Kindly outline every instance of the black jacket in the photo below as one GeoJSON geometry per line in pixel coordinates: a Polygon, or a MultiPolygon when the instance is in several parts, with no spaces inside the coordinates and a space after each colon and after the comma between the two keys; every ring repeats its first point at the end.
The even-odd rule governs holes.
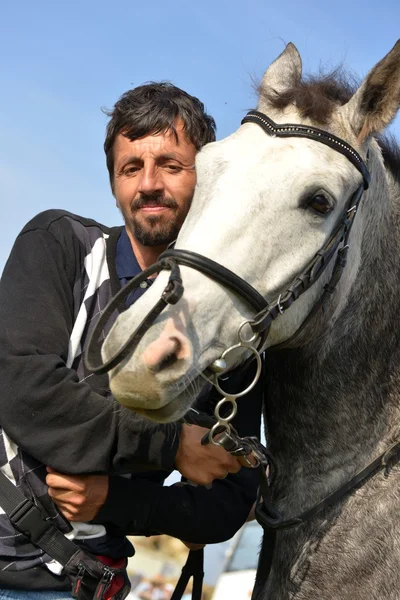
{"type": "MultiPolygon", "coordinates": [[[[210,489],[190,487],[162,487],[159,482],[173,469],[180,431],[180,424],[159,425],[149,429],[141,418],[118,405],[110,394],[107,376],[95,376],[86,371],[82,359],[89,335],[102,309],[120,287],[115,271],[115,246],[122,227],[110,228],[63,211],[54,210],[40,214],[27,224],[17,239],[3,273],[0,288],[0,432],[0,466],[25,494],[36,499],[65,533],[68,526],[46,493],[44,464],[68,473],[107,473],[112,475],[108,500],[95,520],[106,527],[101,541],[103,554],[130,554],[130,548],[122,535],[126,533],[166,533],[188,541],[215,542],[230,538],[245,520],[256,495],[257,479],[253,471],[244,469],[222,481],[217,481],[210,489]],[[118,474],[133,474],[132,478],[122,478],[118,474]]],[[[6,515],[0,513],[0,586],[27,589],[70,589],[65,577],[52,573],[42,564],[50,559],[11,527],[6,515]]],[[[236,425],[242,434],[259,434],[261,395],[258,390],[241,400],[236,425]]],[[[209,397],[202,408],[212,412],[214,401],[209,397]]],[[[117,313],[107,326],[109,330],[117,313]]]]}

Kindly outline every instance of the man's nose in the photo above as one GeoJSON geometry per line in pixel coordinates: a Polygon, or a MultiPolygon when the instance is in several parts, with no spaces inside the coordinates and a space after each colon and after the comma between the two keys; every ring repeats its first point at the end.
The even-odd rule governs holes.
{"type": "Polygon", "coordinates": [[[164,191],[164,185],[162,175],[159,168],[153,166],[144,167],[142,171],[140,180],[139,185],[139,192],[147,195],[160,194],[164,191]]]}

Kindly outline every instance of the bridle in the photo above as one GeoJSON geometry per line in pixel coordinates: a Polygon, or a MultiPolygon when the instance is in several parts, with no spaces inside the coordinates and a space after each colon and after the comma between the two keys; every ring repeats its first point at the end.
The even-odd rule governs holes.
{"type": "MultiPolygon", "coordinates": [[[[237,295],[256,311],[255,316],[246,322],[252,330],[253,334],[262,337],[260,347],[265,341],[272,321],[282,314],[305,292],[319,279],[337,252],[337,257],[329,283],[324,286],[324,292],[306,319],[307,322],[323,304],[327,296],[333,292],[341,276],[347,260],[349,234],[363,193],[369,187],[370,175],[366,165],[361,157],[349,144],[337,137],[320,129],[301,125],[290,124],[278,125],[262,113],[250,110],[241,123],[256,123],[269,135],[277,137],[304,137],[327,145],[347,157],[362,175],[362,182],[350,199],[330,237],[302,272],[296,276],[286,291],[270,304],[255,288],[233,272],[213,260],[192,251],[179,249],[169,249],[161,255],[159,261],[143,271],[115,295],[104,310],[91,335],[85,359],[87,368],[94,373],[106,373],[118,365],[133,352],[144,333],[167,305],[177,303],[182,296],[184,290],[180,273],[179,265],[191,267],[221,284],[237,295]],[[168,283],[162,294],[160,299],[114,356],[102,363],[98,341],[106,324],[114,310],[147,278],[163,270],[171,270],[168,283]]],[[[307,323],[303,323],[297,331],[296,336],[302,331],[307,323]]],[[[245,341],[239,338],[239,343],[245,341]]]]}
{"type": "Polygon", "coordinates": [[[194,269],[219,283],[238,296],[256,311],[255,316],[241,324],[238,330],[238,342],[224,351],[221,356],[208,368],[207,375],[223,398],[217,404],[207,441],[222,446],[234,455],[245,455],[252,453],[261,469],[260,495],[264,498],[257,505],[256,516],[264,528],[275,529],[292,527],[310,518],[381,469],[395,464],[400,458],[400,443],[395,444],[363,470],[327,498],[299,516],[286,520],[268,502],[270,481],[265,472],[265,465],[273,466],[272,458],[264,447],[252,438],[239,438],[230,423],[237,411],[236,399],[248,393],[256,384],[262,372],[262,360],[260,354],[267,338],[272,321],[282,314],[320,278],[332,260],[336,256],[330,279],[320,297],[296,332],[284,345],[288,344],[300,335],[336,288],[346,264],[351,230],[363,193],[369,186],[370,176],[367,166],[359,154],[343,140],[323,130],[298,124],[277,124],[265,115],[257,111],[250,111],[241,122],[259,125],[267,135],[278,137],[298,137],[307,138],[329,146],[344,155],[362,175],[362,181],[349,200],[329,238],[301,273],[296,276],[286,290],[271,304],[252,286],[229,269],[204,256],[188,250],[178,249],[169,249],[161,255],[159,261],[133,279],[113,297],[104,310],[90,337],[85,359],[87,368],[94,373],[106,373],[118,365],[134,351],[142,337],[158,316],[170,304],[176,304],[183,295],[184,290],[179,267],[186,266],[194,269]],[[168,283],[158,301],[121,348],[107,362],[102,363],[99,339],[107,322],[118,305],[148,277],[163,270],[170,270],[168,283]],[[226,369],[226,357],[232,351],[242,348],[256,361],[256,372],[252,383],[243,391],[229,395],[222,389],[218,378],[226,369]],[[232,408],[230,414],[225,415],[226,404],[232,408]],[[252,335],[246,336],[245,327],[250,328],[252,335]]]}

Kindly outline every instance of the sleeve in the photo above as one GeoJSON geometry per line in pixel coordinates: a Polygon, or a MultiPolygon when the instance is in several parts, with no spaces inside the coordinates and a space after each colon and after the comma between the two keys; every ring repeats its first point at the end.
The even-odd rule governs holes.
{"type": "Polygon", "coordinates": [[[258,483],[258,474],[256,470],[242,468],[239,473],[230,475],[225,480],[216,480],[210,489],[200,486],[196,487],[188,484],[163,487],[156,483],[140,479],[130,480],[115,476],[110,478],[110,486],[107,501],[95,518],[93,522],[105,524],[109,530],[119,534],[130,535],[144,535],[167,534],[187,542],[204,544],[221,542],[231,538],[245,522],[256,499],[258,483]]]}
{"type": "MultiPolygon", "coordinates": [[[[106,524],[111,528],[115,527],[122,533],[127,534],[148,535],[158,533],[167,534],[188,542],[199,543],[217,543],[231,538],[245,522],[256,499],[259,479],[258,469],[243,468],[238,473],[230,475],[223,480],[216,480],[210,489],[200,486],[196,487],[188,484],[165,487],[140,479],[129,480],[118,477],[110,477],[110,486],[108,498],[96,517],[95,522],[106,524]]],[[[260,436],[262,401],[262,380],[253,389],[244,397],[238,399],[238,412],[234,420],[234,425],[241,436],[260,436]]],[[[244,374],[239,371],[232,374],[228,384],[231,391],[240,391],[250,384],[254,376],[254,370],[252,366],[244,374]]],[[[210,409],[216,403],[212,393],[202,399],[201,407],[210,409]]]]}
{"type": "Polygon", "coordinates": [[[73,326],[73,302],[71,278],[65,249],[48,230],[36,229],[19,234],[3,273],[0,285],[0,405],[1,425],[11,439],[34,458],[62,472],[75,473],[125,472],[154,469],[172,470],[179,439],[179,425],[173,424],[146,428],[143,421],[116,403],[111,396],[107,398],[97,393],[84,381],[79,381],[76,372],[66,366],[70,334],[73,326]]]}

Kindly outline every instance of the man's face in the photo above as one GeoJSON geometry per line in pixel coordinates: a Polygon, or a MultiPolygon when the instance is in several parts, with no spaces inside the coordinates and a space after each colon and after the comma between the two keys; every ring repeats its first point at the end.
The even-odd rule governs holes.
{"type": "Polygon", "coordinates": [[[145,246],[160,246],[167,245],[175,240],[190,207],[196,181],[196,176],[194,167],[196,151],[195,146],[187,140],[183,131],[182,122],[176,122],[177,140],[173,132],[169,131],[155,135],[148,135],[132,141],[120,133],[117,137],[114,144],[114,193],[125,222],[129,234],[145,246]]]}

